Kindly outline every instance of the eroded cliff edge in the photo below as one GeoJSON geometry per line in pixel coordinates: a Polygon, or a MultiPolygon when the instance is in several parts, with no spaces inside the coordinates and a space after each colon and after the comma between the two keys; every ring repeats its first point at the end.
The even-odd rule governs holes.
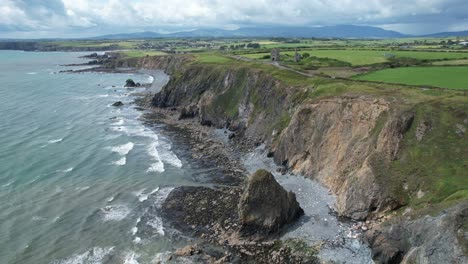
{"type": "Polygon", "coordinates": [[[339,215],[353,219],[370,221],[372,231],[367,232],[366,238],[373,248],[374,258],[380,262],[396,262],[414,260],[426,260],[433,263],[431,255],[435,252],[444,256],[447,262],[464,261],[467,250],[466,219],[468,177],[467,173],[468,145],[466,130],[468,123],[468,105],[466,97],[460,92],[440,90],[433,90],[318,78],[309,78],[271,67],[234,61],[227,63],[201,63],[193,57],[183,56],[161,56],[118,61],[108,67],[133,67],[161,69],[171,74],[170,82],[151,100],[154,107],[177,109],[180,113],[180,118],[196,118],[203,124],[220,128],[226,127],[235,133],[234,141],[245,147],[265,143],[277,163],[294,172],[320,181],[337,195],[337,208],[339,215]],[[415,228],[422,225],[438,234],[449,235],[450,246],[443,248],[429,247],[433,237],[420,236],[415,228]],[[446,228],[435,221],[425,221],[427,217],[442,217],[448,222],[456,220],[459,224],[446,228]]]}

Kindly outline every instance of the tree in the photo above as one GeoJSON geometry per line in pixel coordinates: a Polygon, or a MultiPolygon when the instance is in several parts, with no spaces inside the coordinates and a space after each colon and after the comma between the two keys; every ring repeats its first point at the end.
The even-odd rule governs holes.
{"type": "Polygon", "coordinates": [[[306,52],[307,53],[303,53],[302,56],[304,59],[310,57],[310,54],[306,52]]]}

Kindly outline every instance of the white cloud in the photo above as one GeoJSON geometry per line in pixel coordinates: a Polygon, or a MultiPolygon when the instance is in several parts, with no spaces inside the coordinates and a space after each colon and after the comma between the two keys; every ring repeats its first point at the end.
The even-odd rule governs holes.
{"type": "Polygon", "coordinates": [[[35,30],[66,31],[81,34],[86,32],[109,33],[116,30],[125,31],[143,30],[166,31],[173,29],[204,27],[213,27],[222,28],[263,24],[306,25],[310,26],[321,25],[352,24],[383,25],[388,28],[397,28],[403,31],[419,31],[424,24],[434,24],[443,29],[459,28],[468,23],[468,0],[415,0],[411,1],[401,0],[244,0],[229,1],[223,0],[120,0],[0,0],[0,30],[7,31],[35,30]]]}

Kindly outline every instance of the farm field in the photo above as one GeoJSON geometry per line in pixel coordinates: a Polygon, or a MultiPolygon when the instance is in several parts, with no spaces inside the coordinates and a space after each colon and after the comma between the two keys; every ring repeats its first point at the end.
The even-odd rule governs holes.
{"type": "Polygon", "coordinates": [[[463,90],[468,90],[468,66],[459,66],[447,67],[435,66],[433,67],[407,67],[390,69],[386,69],[364,75],[357,76],[353,78],[357,80],[376,81],[381,82],[396,83],[412,85],[423,85],[454,89],[463,90]]]}
{"type": "MultiPolygon", "coordinates": [[[[306,52],[313,56],[321,58],[329,58],[351,63],[353,65],[367,65],[386,62],[388,59],[387,57],[391,54],[397,57],[407,57],[421,60],[425,59],[430,60],[453,59],[463,59],[468,58],[468,52],[439,52],[417,51],[400,51],[368,50],[302,50],[298,53],[302,53],[306,52]]],[[[254,59],[259,59],[270,53],[257,53],[255,54],[246,54],[241,56],[254,59]]],[[[287,52],[282,52],[283,55],[293,55],[295,51],[289,51],[287,52]]]]}
{"type": "Polygon", "coordinates": [[[151,56],[155,56],[166,55],[166,53],[159,51],[153,51],[135,50],[128,50],[120,52],[126,57],[138,57],[151,56]]]}

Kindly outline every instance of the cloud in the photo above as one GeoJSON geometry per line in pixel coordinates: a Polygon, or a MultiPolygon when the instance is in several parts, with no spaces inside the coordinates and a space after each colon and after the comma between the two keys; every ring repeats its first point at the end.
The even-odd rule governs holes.
{"type": "Polygon", "coordinates": [[[234,1],[218,0],[135,0],[131,1],[125,0],[1,0],[0,13],[0,36],[22,31],[27,32],[50,32],[51,36],[55,33],[78,35],[109,33],[150,30],[164,32],[174,30],[191,29],[201,27],[232,28],[238,26],[269,25],[306,25],[310,26],[343,24],[376,25],[411,33],[423,33],[436,30],[467,29],[463,27],[468,25],[468,0],[370,0],[366,1],[356,0],[238,0],[234,1]]]}

